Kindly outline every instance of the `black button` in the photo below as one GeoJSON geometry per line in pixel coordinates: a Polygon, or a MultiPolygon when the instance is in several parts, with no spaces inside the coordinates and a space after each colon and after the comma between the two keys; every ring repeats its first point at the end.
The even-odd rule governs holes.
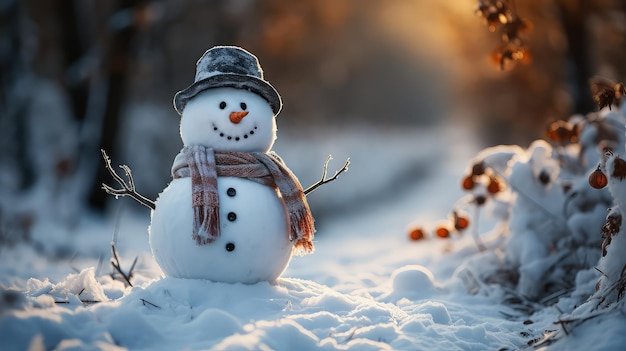
{"type": "Polygon", "coordinates": [[[236,213],[232,212],[229,212],[227,216],[227,219],[232,222],[233,221],[235,221],[237,217],[236,213]]]}
{"type": "Polygon", "coordinates": [[[232,243],[227,243],[225,247],[227,251],[231,252],[235,250],[235,245],[232,243]]]}
{"type": "Polygon", "coordinates": [[[234,197],[236,194],[236,189],[231,187],[227,189],[227,195],[231,197],[234,197]]]}

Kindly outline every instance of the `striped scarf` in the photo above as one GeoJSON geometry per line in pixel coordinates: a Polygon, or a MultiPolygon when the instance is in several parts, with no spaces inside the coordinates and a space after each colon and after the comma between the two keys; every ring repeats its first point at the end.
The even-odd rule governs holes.
{"type": "Polygon", "coordinates": [[[199,246],[214,242],[220,236],[219,213],[219,198],[217,190],[217,176],[245,178],[258,183],[272,187],[279,191],[282,204],[288,216],[290,230],[288,239],[295,242],[296,253],[309,253],[313,251],[314,220],[312,216],[302,188],[298,180],[275,152],[264,153],[258,152],[249,153],[230,151],[216,152],[211,148],[199,145],[195,145],[183,148],[176,157],[172,169],[172,175],[174,179],[186,177],[191,177],[192,189],[192,205],[194,213],[193,238],[199,246]]]}

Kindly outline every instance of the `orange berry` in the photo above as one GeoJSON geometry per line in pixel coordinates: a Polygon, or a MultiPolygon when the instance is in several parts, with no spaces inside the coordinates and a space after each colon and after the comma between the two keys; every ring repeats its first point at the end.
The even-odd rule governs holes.
{"type": "Polygon", "coordinates": [[[450,230],[443,226],[439,226],[441,227],[437,227],[435,231],[435,235],[440,238],[448,238],[450,235],[450,230]]]}
{"type": "Polygon", "coordinates": [[[487,188],[487,191],[492,194],[496,194],[500,192],[502,190],[501,187],[500,183],[496,178],[492,176],[490,179],[490,181],[487,188]]]}
{"type": "Polygon", "coordinates": [[[599,165],[598,165],[597,169],[593,172],[590,175],[588,179],[590,186],[596,189],[601,189],[607,186],[608,182],[607,176],[602,172],[599,165]]]}
{"type": "Polygon", "coordinates": [[[466,217],[460,216],[458,216],[455,212],[454,221],[454,226],[456,230],[461,231],[465,229],[469,226],[469,221],[466,217]]]}
{"type": "Polygon", "coordinates": [[[471,190],[474,188],[475,184],[474,179],[473,181],[473,176],[470,175],[470,176],[465,177],[462,182],[462,188],[466,190],[471,190]]]}
{"type": "Polygon", "coordinates": [[[420,228],[415,228],[409,231],[409,239],[413,241],[418,241],[424,239],[425,239],[425,235],[424,231],[420,228]]]}

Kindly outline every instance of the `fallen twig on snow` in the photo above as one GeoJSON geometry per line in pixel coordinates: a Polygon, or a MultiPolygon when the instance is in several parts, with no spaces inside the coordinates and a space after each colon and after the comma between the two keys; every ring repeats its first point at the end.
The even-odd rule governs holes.
{"type": "Polygon", "coordinates": [[[159,309],[161,309],[161,307],[142,298],[139,299],[142,301],[143,306],[149,305],[159,309]]]}
{"type": "MultiPolygon", "coordinates": [[[[99,303],[102,301],[97,300],[93,300],[81,299],[80,296],[85,290],[85,288],[84,288],[77,294],[76,295],[80,301],[84,304],[92,304],[99,303]]],[[[54,303],[57,304],[69,304],[70,302],[69,300],[61,301],[56,301],[55,299],[54,303]]]]}

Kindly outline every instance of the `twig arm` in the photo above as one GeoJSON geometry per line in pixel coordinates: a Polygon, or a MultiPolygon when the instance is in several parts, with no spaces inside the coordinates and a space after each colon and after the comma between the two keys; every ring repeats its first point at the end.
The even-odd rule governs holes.
{"type": "Polygon", "coordinates": [[[116,198],[120,196],[129,196],[141,204],[154,210],[155,208],[155,202],[136,192],[134,181],[131,170],[127,165],[120,165],[119,167],[123,169],[126,177],[128,179],[128,183],[112,168],[111,161],[105,150],[101,150],[102,155],[105,162],[105,167],[114,179],[122,188],[116,189],[106,184],[102,183],[102,189],[109,194],[116,196],[116,198]]]}
{"type": "Polygon", "coordinates": [[[337,170],[333,176],[329,178],[326,178],[327,176],[328,165],[333,156],[329,155],[326,160],[323,166],[323,170],[321,179],[317,182],[308,187],[304,192],[305,195],[307,195],[315,190],[320,186],[335,180],[342,173],[346,172],[350,163],[349,157],[344,164],[341,169],[337,170]]]}

